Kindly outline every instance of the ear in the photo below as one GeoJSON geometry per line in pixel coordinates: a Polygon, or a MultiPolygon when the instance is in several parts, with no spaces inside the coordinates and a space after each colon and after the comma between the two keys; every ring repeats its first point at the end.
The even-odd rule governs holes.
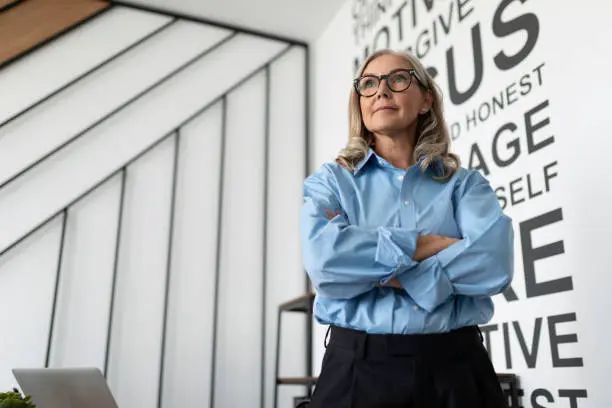
{"type": "Polygon", "coordinates": [[[424,114],[428,112],[430,110],[433,103],[433,97],[430,91],[427,91],[423,92],[423,100],[420,111],[419,112],[420,114],[424,114]]]}

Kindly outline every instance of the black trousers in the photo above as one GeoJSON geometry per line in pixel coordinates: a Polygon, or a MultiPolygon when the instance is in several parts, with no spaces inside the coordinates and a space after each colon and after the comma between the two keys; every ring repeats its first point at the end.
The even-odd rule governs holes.
{"type": "Polygon", "coordinates": [[[482,343],[482,335],[477,327],[467,327],[448,333],[415,335],[373,334],[332,326],[329,340],[323,360],[321,371],[309,408],[504,408],[508,406],[488,355],[482,343]]]}

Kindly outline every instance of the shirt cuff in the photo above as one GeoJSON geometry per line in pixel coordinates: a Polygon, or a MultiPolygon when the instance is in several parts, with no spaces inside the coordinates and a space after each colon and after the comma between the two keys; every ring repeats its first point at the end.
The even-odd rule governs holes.
{"type": "Polygon", "coordinates": [[[468,245],[468,239],[461,239],[461,240],[453,244],[439,252],[435,256],[438,260],[440,264],[443,268],[449,264],[458,256],[467,249],[468,245]]]}
{"type": "Polygon", "coordinates": [[[404,289],[415,302],[419,306],[429,312],[435,310],[439,305],[443,303],[452,295],[453,291],[452,283],[443,269],[437,256],[433,256],[424,260],[415,267],[408,270],[397,276],[404,289]]]}
{"type": "Polygon", "coordinates": [[[418,232],[404,229],[394,228],[389,228],[379,227],[378,232],[377,248],[376,250],[375,261],[385,266],[393,268],[404,267],[403,269],[416,265],[416,263],[412,258],[416,249],[418,236],[418,232]]]}
{"type": "Polygon", "coordinates": [[[378,229],[378,237],[375,261],[385,266],[392,268],[393,272],[379,281],[379,285],[383,285],[407,269],[417,265],[417,262],[412,259],[416,250],[418,236],[418,232],[404,229],[394,228],[386,228],[382,227],[378,229]]]}

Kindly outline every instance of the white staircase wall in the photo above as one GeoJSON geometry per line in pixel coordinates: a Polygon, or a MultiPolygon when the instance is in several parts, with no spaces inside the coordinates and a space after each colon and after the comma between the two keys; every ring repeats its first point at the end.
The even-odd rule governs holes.
{"type": "MultiPolygon", "coordinates": [[[[306,103],[306,47],[219,27],[114,5],[110,10],[0,70],[0,88],[12,97],[0,99],[0,327],[8,328],[0,338],[0,391],[16,385],[11,368],[95,366],[101,368],[121,408],[168,408],[181,406],[238,407],[272,407],[275,375],[276,313],[278,304],[305,293],[307,280],[301,265],[297,221],[307,154],[306,103]]],[[[282,376],[306,376],[306,319],[302,315],[283,319],[280,371],[282,376]]],[[[305,387],[281,387],[278,407],[291,407],[293,396],[305,395],[305,387]]]]}

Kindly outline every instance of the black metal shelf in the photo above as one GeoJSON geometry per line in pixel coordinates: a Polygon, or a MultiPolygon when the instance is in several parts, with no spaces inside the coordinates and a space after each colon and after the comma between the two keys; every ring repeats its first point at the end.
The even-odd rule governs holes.
{"type": "Polygon", "coordinates": [[[314,386],[319,378],[316,377],[288,377],[284,378],[278,378],[276,383],[279,385],[295,385],[314,386]]]}
{"type": "Polygon", "coordinates": [[[280,305],[279,310],[284,311],[310,313],[312,309],[314,298],[315,297],[314,293],[308,293],[306,294],[288,301],[280,305]]]}
{"type": "Polygon", "coordinates": [[[312,394],[312,389],[318,378],[309,376],[301,377],[279,377],[279,362],[280,346],[281,318],[283,312],[295,312],[304,313],[308,320],[306,334],[306,351],[305,349],[307,374],[311,376],[312,344],[312,330],[313,306],[315,294],[310,292],[290,300],[279,305],[278,309],[277,324],[275,375],[276,382],[275,383],[274,402],[273,404],[274,408],[278,408],[278,387],[284,385],[302,385],[307,388],[306,395],[307,400],[312,394]]]}

